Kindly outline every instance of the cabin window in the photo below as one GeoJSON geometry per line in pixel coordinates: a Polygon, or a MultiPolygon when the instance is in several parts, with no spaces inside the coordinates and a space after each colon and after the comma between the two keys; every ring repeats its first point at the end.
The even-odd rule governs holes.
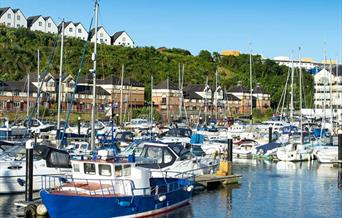
{"type": "Polygon", "coordinates": [[[80,172],[79,164],[73,164],[73,171],[76,172],[80,172]]]}
{"type": "Polygon", "coordinates": [[[130,176],[131,174],[131,165],[124,165],[123,172],[123,176],[130,176]]]}
{"type": "Polygon", "coordinates": [[[170,152],[169,150],[165,149],[164,150],[164,163],[167,164],[171,162],[173,158],[173,157],[170,152]]]}
{"type": "Polygon", "coordinates": [[[121,177],[122,175],[122,165],[119,165],[115,166],[115,177],[121,177]]]}
{"type": "Polygon", "coordinates": [[[84,163],[84,173],[86,174],[95,175],[96,173],[95,164],[91,163],[84,163]]]}
{"type": "Polygon", "coordinates": [[[110,176],[112,175],[111,170],[111,166],[107,164],[99,164],[99,174],[103,176],[110,176]]]}
{"type": "Polygon", "coordinates": [[[157,160],[157,163],[162,163],[162,148],[158,147],[148,147],[147,152],[145,156],[146,157],[151,158],[157,160]]]}

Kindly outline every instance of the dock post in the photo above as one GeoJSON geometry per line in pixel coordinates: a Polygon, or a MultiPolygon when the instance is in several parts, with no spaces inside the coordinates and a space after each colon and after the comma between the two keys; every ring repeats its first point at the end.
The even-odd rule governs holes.
{"type": "Polygon", "coordinates": [[[269,138],[268,142],[271,143],[272,141],[272,137],[273,131],[271,125],[269,128],[269,138]]]}
{"type": "Polygon", "coordinates": [[[233,158],[232,156],[233,154],[233,141],[230,137],[228,140],[228,150],[227,161],[228,161],[232,162],[233,158]]]}
{"type": "Polygon", "coordinates": [[[78,120],[77,124],[78,130],[78,135],[82,134],[81,133],[81,120],[80,116],[78,116],[78,120]]]}
{"type": "Polygon", "coordinates": [[[341,128],[338,132],[338,153],[339,167],[342,167],[342,130],[341,128]]]}
{"type": "MultiPolygon", "coordinates": [[[[33,196],[33,144],[32,140],[28,140],[26,143],[26,165],[25,192],[25,201],[32,201],[33,199],[32,194],[33,196]]],[[[36,145],[37,137],[37,133],[35,133],[35,142],[34,142],[36,145]]]]}

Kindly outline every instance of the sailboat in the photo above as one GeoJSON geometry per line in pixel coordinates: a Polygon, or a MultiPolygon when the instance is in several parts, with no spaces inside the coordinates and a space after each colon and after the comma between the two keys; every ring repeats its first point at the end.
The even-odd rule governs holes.
{"type": "MultiPolygon", "coordinates": [[[[300,100],[300,132],[301,134],[299,140],[293,139],[284,146],[281,147],[277,149],[277,153],[276,154],[278,159],[282,161],[305,161],[313,159],[313,150],[311,144],[304,141],[303,128],[303,118],[301,108],[302,110],[302,78],[301,59],[299,54],[299,66],[300,100]]],[[[290,118],[290,122],[293,123],[293,121],[294,115],[293,117],[294,109],[294,88],[293,90],[294,84],[294,64],[293,59],[292,57],[291,78],[291,93],[290,118]]],[[[299,53],[301,49],[302,48],[299,48],[299,53]]]]}

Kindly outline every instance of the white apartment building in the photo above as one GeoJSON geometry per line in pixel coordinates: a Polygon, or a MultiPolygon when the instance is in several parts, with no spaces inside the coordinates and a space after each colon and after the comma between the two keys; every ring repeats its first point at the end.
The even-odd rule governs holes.
{"type": "Polygon", "coordinates": [[[45,31],[43,32],[47,33],[51,33],[53,34],[58,33],[58,28],[54,21],[53,20],[50,16],[46,16],[48,17],[44,17],[45,23],[45,31]]]}
{"type": "Polygon", "coordinates": [[[334,109],[342,109],[342,65],[337,66],[333,67],[331,73],[329,70],[325,69],[322,70],[314,76],[314,87],[315,91],[314,96],[314,104],[315,108],[321,109],[325,108],[330,108],[330,104],[334,109]]]}
{"type": "Polygon", "coordinates": [[[302,67],[301,68],[308,70],[312,69],[316,67],[320,67],[324,64],[316,62],[312,59],[308,58],[304,58],[300,61],[296,60],[290,60],[290,58],[286,56],[276,56],[278,57],[274,57],[273,60],[274,61],[280,65],[284,65],[291,68],[293,63],[293,66],[296,68],[302,67]]]}
{"type": "Polygon", "coordinates": [[[13,10],[9,7],[5,7],[7,8],[0,8],[0,22],[1,24],[6,26],[9,27],[13,27],[11,28],[15,27],[14,22],[14,14],[13,10]]]}

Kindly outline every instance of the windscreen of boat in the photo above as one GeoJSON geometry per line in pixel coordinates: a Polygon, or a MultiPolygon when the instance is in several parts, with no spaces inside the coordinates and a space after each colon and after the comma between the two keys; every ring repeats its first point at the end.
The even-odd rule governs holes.
{"type": "Polygon", "coordinates": [[[178,157],[179,155],[180,160],[186,160],[194,158],[194,155],[186,148],[184,148],[184,146],[180,144],[176,143],[174,144],[169,144],[169,146],[177,155],[178,157]]]}
{"type": "Polygon", "coordinates": [[[165,134],[166,137],[188,137],[190,138],[192,134],[192,131],[190,129],[182,128],[174,128],[172,129],[171,129],[167,132],[165,134]]]}

